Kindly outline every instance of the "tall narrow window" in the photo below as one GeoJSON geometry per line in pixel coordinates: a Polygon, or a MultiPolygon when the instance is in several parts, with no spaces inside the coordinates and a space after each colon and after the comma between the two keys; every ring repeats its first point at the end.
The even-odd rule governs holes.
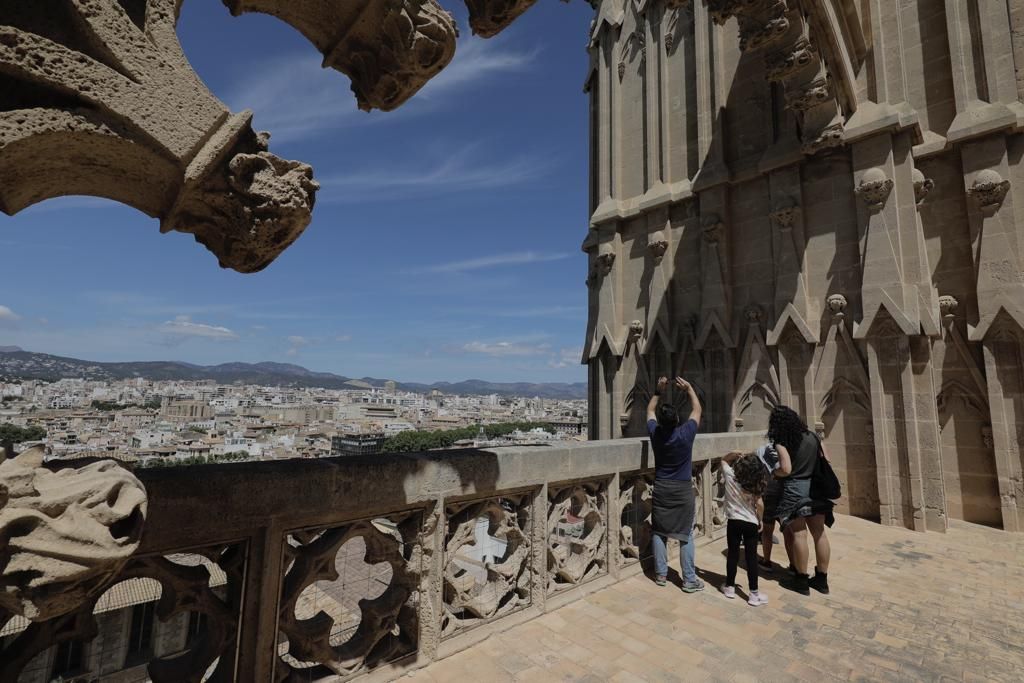
{"type": "Polygon", "coordinates": [[[154,610],[155,605],[154,601],[134,606],[132,611],[131,626],[126,663],[133,665],[149,659],[152,654],[152,645],[154,610]]]}
{"type": "Polygon", "coordinates": [[[79,640],[63,641],[58,645],[52,668],[51,679],[66,678],[83,674],[84,644],[79,640]]]}
{"type": "Polygon", "coordinates": [[[198,637],[200,633],[205,626],[206,620],[206,615],[200,612],[190,612],[189,619],[186,643],[192,643],[194,639],[198,637]]]}

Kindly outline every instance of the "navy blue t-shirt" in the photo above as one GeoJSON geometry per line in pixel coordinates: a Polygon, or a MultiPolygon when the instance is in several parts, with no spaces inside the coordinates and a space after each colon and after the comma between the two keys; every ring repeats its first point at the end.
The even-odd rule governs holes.
{"type": "Polygon", "coordinates": [[[657,421],[652,419],[648,421],[647,426],[655,458],[656,479],[666,479],[688,481],[692,480],[692,448],[698,429],[698,425],[694,420],[690,419],[670,432],[659,427],[657,421]]]}

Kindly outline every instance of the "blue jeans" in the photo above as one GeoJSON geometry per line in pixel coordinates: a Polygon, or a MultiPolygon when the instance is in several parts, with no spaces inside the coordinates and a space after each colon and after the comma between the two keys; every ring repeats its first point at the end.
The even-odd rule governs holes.
{"type": "MultiPolygon", "coordinates": [[[[690,537],[684,545],[680,540],[680,564],[684,582],[690,584],[696,583],[698,579],[695,569],[695,544],[691,527],[690,537]]],[[[666,576],[668,567],[667,552],[667,545],[664,537],[656,533],[652,537],[655,566],[655,572],[657,576],[666,576]]]]}

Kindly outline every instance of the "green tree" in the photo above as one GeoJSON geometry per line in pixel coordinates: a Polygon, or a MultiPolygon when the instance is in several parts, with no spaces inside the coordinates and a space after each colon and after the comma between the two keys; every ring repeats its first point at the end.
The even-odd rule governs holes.
{"type": "Polygon", "coordinates": [[[12,453],[14,444],[30,441],[40,441],[46,438],[46,430],[38,426],[32,426],[25,428],[18,427],[10,423],[6,423],[0,426],[0,448],[12,453]]]}

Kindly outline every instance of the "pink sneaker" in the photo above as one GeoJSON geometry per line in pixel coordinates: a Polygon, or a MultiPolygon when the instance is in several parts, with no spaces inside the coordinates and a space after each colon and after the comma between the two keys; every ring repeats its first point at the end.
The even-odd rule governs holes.
{"type": "Polygon", "coordinates": [[[759,606],[768,604],[768,598],[763,592],[759,591],[751,591],[748,601],[748,604],[752,606],[759,606]]]}
{"type": "Polygon", "coordinates": [[[723,585],[722,592],[724,596],[730,599],[734,599],[736,596],[736,590],[734,586],[723,585]]]}

